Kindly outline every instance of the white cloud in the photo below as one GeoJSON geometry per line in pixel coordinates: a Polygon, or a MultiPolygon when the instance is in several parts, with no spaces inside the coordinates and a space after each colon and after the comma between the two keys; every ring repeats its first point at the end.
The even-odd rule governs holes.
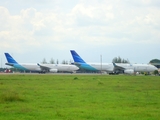
{"type": "Polygon", "coordinates": [[[37,1],[22,1],[18,3],[20,6],[13,5],[14,8],[10,7],[11,1],[6,2],[0,8],[0,15],[1,13],[0,22],[0,42],[1,52],[5,51],[9,49],[15,52],[26,52],[37,51],[41,49],[48,50],[48,49],[61,50],[68,50],[73,48],[82,49],[90,49],[94,48],[103,51],[101,48],[113,47],[124,44],[130,45],[135,44],[148,45],[153,44],[160,44],[160,34],[159,36],[160,28],[160,10],[157,6],[160,2],[156,0],[137,0],[133,1],[127,0],[117,0],[113,1],[109,0],[91,0],[88,1],[84,0],[77,0],[72,3],[71,0],[68,2],[64,2],[64,0],[56,1],[51,1],[49,0],[44,3],[42,1],[37,4],[36,5],[37,1]]]}

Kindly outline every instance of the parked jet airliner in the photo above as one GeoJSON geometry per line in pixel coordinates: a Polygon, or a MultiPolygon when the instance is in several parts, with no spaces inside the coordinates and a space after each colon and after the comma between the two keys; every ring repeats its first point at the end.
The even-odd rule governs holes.
{"type": "Polygon", "coordinates": [[[153,71],[158,69],[154,66],[149,64],[134,64],[115,63],[117,64],[113,63],[87,63],[75,52],[77,51],[71,50],[70,51],[74,60],[74,64],[78,66],[80,68],[87,69],[85,70],[98,71],[105,71],[109,73],[117,73],[122,72],[128,74],[132,74],[136,72],[153,72],[153,71]]]}
{"type": "Polygon", "coordinates": [[[9,53],[5,53],[6,58],[8,62],[8,63],[5,64],[11,66],[12,66],[12,67],[23,70],[31,71],[40,72],[38,73],[52,72],[54,73],[60,71],[74,72],[79,69],[78,67],[74,65],[60,64],[46,64],[32,63],[34,64],[30,63],[19,63],[15,61],[9,53]]]}

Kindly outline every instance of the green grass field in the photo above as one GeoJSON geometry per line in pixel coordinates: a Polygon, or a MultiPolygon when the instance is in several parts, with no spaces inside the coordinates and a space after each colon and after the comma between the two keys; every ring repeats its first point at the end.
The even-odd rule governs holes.
{"type": "Polygon", "coordinates": [[[0,75],[0,120],[160,120],[160,76],[132,76],[118,75],[114,76],[104,75],[79,75],[75,74],[71,75],[34,75],[28,75],[22,74],[16,75],[0,75]]]}

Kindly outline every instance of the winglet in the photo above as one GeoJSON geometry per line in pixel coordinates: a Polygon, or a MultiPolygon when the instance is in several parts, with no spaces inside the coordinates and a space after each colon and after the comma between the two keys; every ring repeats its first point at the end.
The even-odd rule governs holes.
{"type": "Polygon", "coordinates": [[[117,64],[113,62],[113,65],[115,70],[118,69],[124,70],[126,68],[116,65],[117,64]]]}
{"type": "Polygon", "coordinates": [[[117,66],[113,61],[113,66],[116,67],[117,66]]]}
{"type": "Polygon", "coordinates": [[[4,53],[9,64],[10,63],[17,63],[12,57],[9,53],[4,53]]]}
{"type": "Polygon", "coordinates": [[[74,62],[79,63],[87,63],[75,52],[77,51],[71,50],[70,51],[74,60],[74,62]]]}

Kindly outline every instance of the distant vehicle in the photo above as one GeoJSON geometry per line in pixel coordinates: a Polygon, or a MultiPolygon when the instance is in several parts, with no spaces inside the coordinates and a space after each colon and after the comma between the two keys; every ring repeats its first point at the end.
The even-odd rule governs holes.
{"type": "Polygon", "coordinates": [[[6,73],[11,73],[13,72],[9,69],[7,69],[3,72],[6,73]]]}
{"type": "Polygon", "coordinates": [[[6,58],[8,62],[9,63],[5,63],[5,64],[21,70],[28,71],[30,71],[42,73],[50,72],[55,73],[59,71],[64,71],[73,73],[74,72],[79,69],[78,67],[74,65],[60,64],[47,64],[31,63],[20,63],[16,62],[13,58],[9,53],[5,53],[6,58]]]}
{"type": "Polygon", "coordinates": [[[72,56],[74,60],[74,64],[78,66],[80,68],[93,71],[105,71],[109,73],[110,74],[115,74],[120,73],[133,74],[137,72],[152,72],[158,69],[154,66],[149,64],[136,64],[120,63],[87,63],[75,52],[77,51],[71,50],[70,51],[72,56]]]}

